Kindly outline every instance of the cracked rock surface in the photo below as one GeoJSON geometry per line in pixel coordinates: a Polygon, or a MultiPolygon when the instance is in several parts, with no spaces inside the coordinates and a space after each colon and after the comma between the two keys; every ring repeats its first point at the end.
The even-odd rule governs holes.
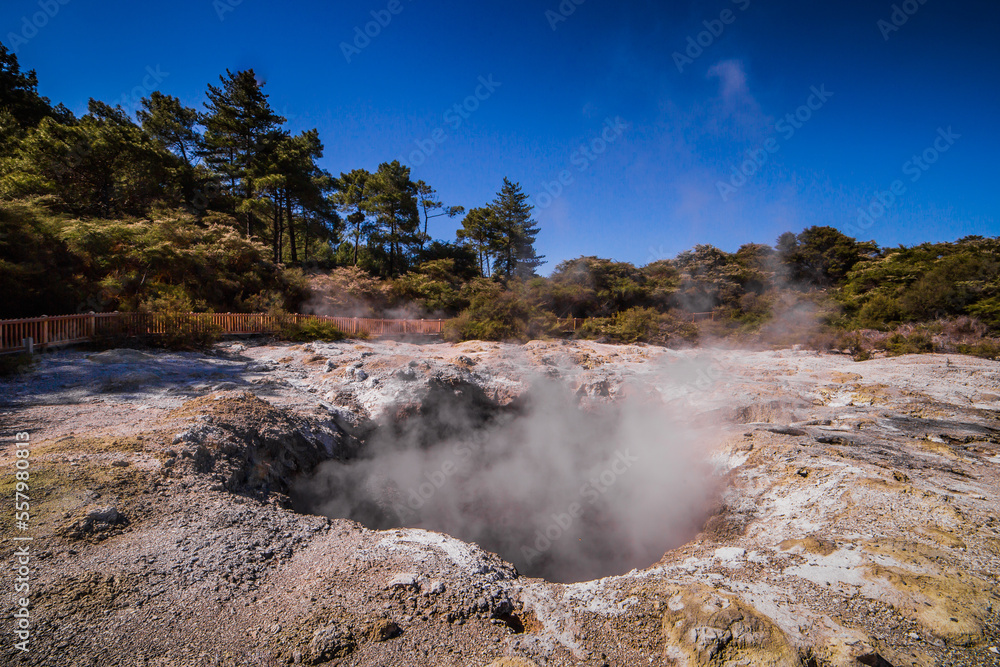
{"type": "MultiPolygon", "coordinates": [[[[31,651],[21,654],[4,642],[2,664],[131,666],[272,665],[636,666],[641,665],[1000,665],[1000,363],[953,355],[909,356],[856,363],[844,356],[793,351],[686,350],[576,342],[421,344],[385,341],[292,345],[249,341],[219,344],[206,354],[118,350],[96,353],[71,350],[44,355],[32,374],[0,383],[2,497],[14,497],[14,432],[31,433],[31,651]],[[525,577],[501,557],[444,534],[409,528],[374,531],[353,521],[300,514],[293,509],[292,482],[324,461],[351,459],[379,419],[411,415],[430,395],[472,387],[477,401],[505,407],[526,394],[537,377],[564,383],[585,407],[636,395],[684,410],[713,429],[711,460],[723,491],[698,536],[643,569],[587,582],[560,584],[525,577]]],[[[0,516],[4,536],[19,535],[9,503],[0,516]]],[[[13,576],[6,566],[0,585],[13,592],[13,576]]],[[[11,563],[13,543],[4,539],[2,559],[11,563]]]]}

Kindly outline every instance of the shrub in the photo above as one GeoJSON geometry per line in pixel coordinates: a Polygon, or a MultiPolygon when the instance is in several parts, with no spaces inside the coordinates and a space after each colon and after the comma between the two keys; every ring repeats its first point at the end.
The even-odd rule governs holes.
{"type": "MultiPolygon", "coordinates": [[[[310,319],[297,323],[288,318],[278,331],[278,337],[284,340],[299,342],[320,341],[333,342],[345,339],[347,335],[332,323],[317,319],[310,319]]],[[[367,333],[356,334],[355,338],[368,338],[367,333]]]]}
{"type": "Polygon", "coordinates": [[[665,345],[677,342],[693,343],[699,338],[698,327],[692,323],[679,318],[670,313],[660,313],[656,309],[635,307],[617,314],[613,317],[588,319],[576,332],[577,338],[606,339],[610,341],[627,343],[644,342],[665,345]]]}
{"type": "Polygon", "coordinates": [[[189,296],[180,287],[165,290],[162,295],[147,300],[140,305],[139,311],[164,322],[164,329],[167,333],[140,336],[139,340],[144,344],[154,347],[172,350],[195,350],[207,348],[217,342],[222,329],[212,324],[208,314],[191,316],[195,308],[189,296]]]}
{"type": "Polygon", "coordinates": [[[635,307],[614,315],[614,326],[617,339],[625,343],[648,342],[658,339],[660,314],[652,308],[635,307]]]}
{"type": "Polygon", "coordinates": [[[445,330],[445,338],[450,341],[471,340],[488,340],[492,341],[523,340],[551,335],[556,329],[556,318],[549,313],[542,313],[517,294],[495,283],[484,281],[478,284],[478,291],[470,297],[470,305],[456,318],[447,323],[445,330]]]}
{"type": "Polygon", "coordinates": [[[358,267],[339,267],[327,273],[312,275],[309,280],[312,298],[306,305],[306,312],[325,315],[334,315],[348,317],[375,317],[387,307],[389,300],[389,285],[373,277],[358,267]]]}
{"type": "Polygon", "coordinates": [[[912,354],[929,353],[934,351],[934,345],[932,340],[929,335],[921,332],[915,332],[908,335],[901,333],[894,333],[879,345],[880,349],[884,349],[889,356],[898,356],[908,354],[912,354]]]}
{"type": "Polygon", "coordinates": [[[393,281],[391,287],[391,294],[398,307],[404,307],[410,304],[416,304],[423,313],[436,313],[441,312],[455,314],[469,306],[469,300],[460,292],[464,278],[456,272],[455,261],[451,259],[438,259],[421,264],[416,270],[393,281]]]}
{"type": "Polygon", "coordinates": [[[215,326],[195,329],[174,329],[163,335],[151,336],[144,339],[145,343],[153,347],[159,347],[170,350],[200,350],[210,347],[218,341],[221,331],[215,326]]]}
{"type": "Polygon", "coordinates": [[[902,319],[902,311],[896,299],[886,294],[874,294],[861,308],[857,317],[858,322],[862,327],[880,329],[888,328],[902,319]]]}
{"type": "Polygon", "coordinates": [[[972,344],[962,344],[958,346],[957,351],[962,354],[993,360],[1000,360],[1000,340],[994,339],[984,339],[972,344]]]}

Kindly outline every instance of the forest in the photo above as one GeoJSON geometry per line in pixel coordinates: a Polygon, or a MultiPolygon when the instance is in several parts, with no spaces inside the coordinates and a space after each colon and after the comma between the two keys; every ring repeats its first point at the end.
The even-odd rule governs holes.
{"type": "Polygon", "coordinates": [[[82,117],[38,94],[36,72],[22,69],[15,55],[0,43],[0,281],[4,290],[0,319],[113,310],[249,312],[274,311],[366,316],[400,315],[449,319],[452,338],[500,340],[572,335],[616,341],[685,344],[707,338],[846,349],[861,358],[877,348],[891,353],[954,350],[995,357],[1000,353],[1000,239],[977,237],[887,249],[825,226],[784,233],[772,243],[748,243],[731,253],[706,244],[644,266],[590,256],[560,262],[546,278],[535,273],[543,261],[534,248],[539,230],[526,195],[515,178],[504,178],[493,200],[469,208],[441,200],[432,185],[412,178],[408,167],[395,161],[333,174],[318,166],[325,147],[317,129],[291,134],[253,70],[229,71],[207,86],[202,109],[187,107],[176,97],[157,91],[142,99],[134,116],[121,107],[92,99],[82,117]],[[454,239],[432,239],[428,222],[443,215],[461,223],[454,239]]]}

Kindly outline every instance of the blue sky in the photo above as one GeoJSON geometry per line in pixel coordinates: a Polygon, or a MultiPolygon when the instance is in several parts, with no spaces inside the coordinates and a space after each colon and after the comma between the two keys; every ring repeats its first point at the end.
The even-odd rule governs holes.
{"type": "MultiPolygon", "coordinates": [[[[264,81],[272,103],[295,131],[318,127],[326,148],[322,164],[334,174],[399,158],[438,190],[446,204],[473,207],[490,201],[505,176],[519,182],[537,206],[538,251],[553,263],[584,254],[644,264],[706,242],[731,251],[748,242],[772,243],[784,231],[827,224],[884,246],[1000,234],[999,131],[1000,4],[942,0],[806,2],[750,0],[702,2],[609,2],[605,0],[442,2],[411,0],[265,2],[261,0],[94,1],[90,0],[6,0],[0,8],[0,41],[15,46],[23,67],[37,70],[42,94],[82,114],[89,97],[134,106],[133,93],[148,84],[200,108],[206,85],[226,70],[253,67],[264,81]],[[859,223],[859,208],[874,214],[859,223]]],[[[434,237],[452,239],[458,222],[439,217],[431,224],[434,237]]]]}

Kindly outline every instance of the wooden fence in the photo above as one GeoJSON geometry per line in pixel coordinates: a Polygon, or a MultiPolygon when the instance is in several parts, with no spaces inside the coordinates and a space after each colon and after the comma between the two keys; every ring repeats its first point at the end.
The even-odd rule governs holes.
{"type": "MultiPolygon", "coordinates": [[[[125,313],[115,312],[0,320],[0,352],[26,351],[29,338],[34,346],[41,349],[90,341],[102,337],[126,337],[214,331],[223,334],[263,334],[276,332],[282,323],[281,318],[263,313],[125,313]]],[[[412,320],[332,317],[294,314],[284,319],[299,323],[317,321],[331,323],[350,336],[365,333],[371,336],[441,336],[445,320],[412,320]]]]}
{"type": "MultiPolygon", "coordinates": [[[[104,337],[129,337],[155,335],[193,333],[212,331],[223,334],[262,334],[275,333],[282,323],[280,318],[264,313],[159,313],[115,312],[0,320],[0,353],[25,351],[27,339],[31,339],[33,346],[40,349],[85,342],[104,337]]],[[[335,317],[295,314],[286,316],[286,320],[301,324],[310,321],[329,322],[350,336],[366,333],[371,336],[442,336],[445,320],[415,320],[335,317]]],[[[586,320],[581,318],[567,318],[559,321],[562,331],[571,332],[578,330],[586,320]]],[[[692,322],[715,320],[715,313],[689,313],[692,322]]]]}

